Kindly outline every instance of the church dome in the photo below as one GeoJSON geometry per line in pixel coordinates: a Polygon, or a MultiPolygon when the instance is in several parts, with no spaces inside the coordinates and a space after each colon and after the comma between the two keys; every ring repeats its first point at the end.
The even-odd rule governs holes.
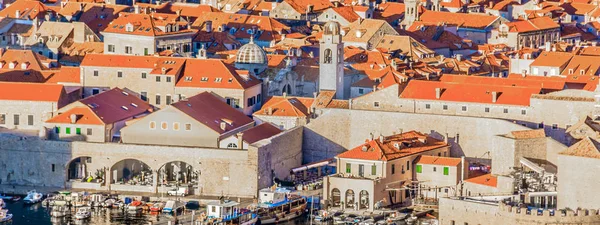
{"type": "Polygon", "coordinates": [[[326,23],[325,22],[324,29],[324,35],[339,35],[340,33],[340,25],[338,22],[334,21],[330,21],[326,23]]]}
{"type": "Polygon", "coordinates": [[[256,45],[251,39],[250,43],[243,45],[238,51],[236,57],[236,63],[239,64],[267,64],[267,58],[266,54],[260,46],[256,45]]]}

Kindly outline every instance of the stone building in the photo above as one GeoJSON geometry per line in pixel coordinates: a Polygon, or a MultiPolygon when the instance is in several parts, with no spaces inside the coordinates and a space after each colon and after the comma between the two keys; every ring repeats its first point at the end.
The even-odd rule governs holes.
{"type": "Polygon", "coordinates": [[[442,197],[446,197],[457,196],[461,194],[458,184],[462,182],[466,175],[464,170],[466,165],[461,158],[454,158],[442,156],[421,155],[415,163],[415,169],[414,181],[418,181],[417,198],[430,199],[436,200],[442,197]]]}
{"type": "Polygon", "coordinates": [[[312,1],[304,0],[299,1],[297,0],[284,0],[278,4],[269,12],[269,16],[273,18],[284,20],[297,21],[301,21],[312,20],[316,18],[325,10],[332,7],[333,5],[330,1],[326,0],[316,0],[312,1]]]}
{"type": "Polygon", "coordinates": [[[23,83],[0,82],[0,127],[10,129],[33,130],[40,130],[44,122],[55,115],[58,109],[68,104],[69,100],[63,85],[51,84],[23,83]]]}
{"type": "Polygon", "coordinates": [[[543,47],[546,42],[554,43],[560,41],[560,25],[555,22],[549,17],[538,17],[530,19],[511,22],[502,24],[496,29],[492,30],[491,35],[488,40],[488,43],[493,44],[505,44],[512,48],[519,49],[524,47],[535,48],[543,47]]]}
{"type": "Polygon", "coordinates": [[[161,14],[157,13],[147,14],[138,12],[136,13],[120,13],[119,17],[113,21],[108,27],[101,32],[104,38],[104,54],[121,54],[145,56],[166,51],[170,54],[177,54],[183,56],[192,56],[192,42],[195,32],[188,26],[188,22],[183,20],[180,16],[171,14],[161,14]]]}
{"type": "Polygon", "coordinates": [[[222,140],[226,139],[250,128],[254,127],[254,121],[242,113],[234,109],[209,92],[204,92],[172,104],[131,123],[122,129],[121,135],[123,143],[178,146],[219,148],[222,144],[229,148],[238,149],[237,143],[221,144],[222,140]]]}
{"type": "Polygon", "coordinates": [[[597,209],[597,202],[600,201],[599,196],[595,194],[597,188],[600,183],[597,179],[590,179],[600,172],[598,165],[600,157],[600,145],[597,141],[587,136],[558,155],[558,199],[558,208],[564,208],[577,209],[582,208],[597,209]]]}
{"type": "Polygon", "coordinates": [[[345,95],[344,86],[344,43],[342,39],[340,24],[334,21],[330,21],[324,25],[324,32],[320,42],[319,75],[318,90],[323,91],[324,90],[335,91],[337,99],[344,99],[345,95]]]}
{"type": "Polygon", "coordinates": [[[342,40],[346,46],[352,46],[359,47],[364,49],[371,50],[375,48],[386,35],[398,35],[398,32],[389,24],[386,21],[373,19],[359,19],[349,25],[349,29],[343,36],[342,40]]]}
{"type": "Polygon", "coordinates": [[[63,22],[57,22],[47,21],[40,24],[38,20],[34,18],[33,25],[33,33],[24,43],[25,46],[29,47],[34,51],[51,59],[59,59],[64,55],[68,55],[69,52],[65,52],[66,49],[75,48],[83,53],[101,53],[103,52],[94,46],[97,45],[102,45],[98,37],[84,22],[73,22],[69,23],[63,22]]]}
{"type": "Polygon", "coordinates": [[[449,145],[443,141],[415,131],[402,133],[385,137],[373,138],[358,146],[336,156],[338,170],[336,174],[324,178],[323,194],[326,204],[334,208],[372,211],[384,206],[410,203],[409,189],[413,185],[409,182],[414,179],[414,167],[419,156],[424,155],[436,156],[449,155],[449,145]]]}
{"type": "Polygon", "coordinates": [[[443,24],[458,26],[456,33],[460,38],[472,40],[474,44],[483,44],[487,43],[492,31],[497,28],[502,24],[509,21],[499,16],[495,16],[472,13],[461,13],[458,17],[456,13],[437,11],[424,11],[419,17],[418,21],[428,24],[443,24]]]}
{"type": "Polygon", "coordinates": [[[48,137],[52,139],[71,140],[78,140],[92,142],[107,142],[120,141],[121,133],[121,129],[131,120],[144,116],[154,110],[150,104],[129,92],[118,88],[113,89],[86,98],[70,104],[59,109],[58,114],[46,121],[44,127],[47,129],[48,137]]]}

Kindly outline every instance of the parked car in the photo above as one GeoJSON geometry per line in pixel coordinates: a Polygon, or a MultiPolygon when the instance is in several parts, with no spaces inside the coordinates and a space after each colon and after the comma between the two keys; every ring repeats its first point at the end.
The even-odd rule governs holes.
{"type": "Polygon", "coordinates": [[[178,187],[180,188],[175,188],[167,192],[169,196],[184,196],[188,194],[188,191],[186,187],[178,187]]]}
{"type": "Polygon", "coordinates": [[[193,201],[188,201],[185,206],[186,209],[195,210],[199,209],[200,207],[200,203],[197,201],[195,201],[191,200],[193,201]]]}

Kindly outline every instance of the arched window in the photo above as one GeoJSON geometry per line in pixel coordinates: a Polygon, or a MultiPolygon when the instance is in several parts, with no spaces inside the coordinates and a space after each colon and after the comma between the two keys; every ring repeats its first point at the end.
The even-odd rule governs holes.
{"type": "Polygon", "coordinates": [[[238,148],[238,146],[234,143],[229,143],[227,147],[228,148],[238,148]]]}
{"type": "Polygon", "coordinates": [[[286,93],[286,94],[290,95],[292,94],[291,87],[289,84],[286,84],[283,89],[282,93],[286,93]]]}
{"type": "Polygon", "coordinates": [[[359,195],[359,208],[362,209],[368,209],[369,207],[369,194],[366,190],[362,190],[359,195]]]}
{"type": "Polygon", "coordinates": [[[156,123],[153,121],[151,121],[149,125],[150,130],[151,129],[155,129],[156,127],[156,123]]]}
{"type": "Polygon", "coordinates": [[[345,198],[346,202],[345,201],[346,208],[354,208],[355,206],[355,195],[353,190],[352,189],[348,189],[345,194],[345,198]]]}
{"type": "Polygon", "coordinates": [[[331,64],[332,60],[332,53],[331,49],[326,49],[324,52],[324,61],[322,61],[326,64],[331,64]]]}
{"type": "Polygon", "coordinates": [[[339,207],[341,202],[340,200],[341,194],[339,189],[335,188],[333,188],[331,194],[331,203],[333,207],[339,207]]]}

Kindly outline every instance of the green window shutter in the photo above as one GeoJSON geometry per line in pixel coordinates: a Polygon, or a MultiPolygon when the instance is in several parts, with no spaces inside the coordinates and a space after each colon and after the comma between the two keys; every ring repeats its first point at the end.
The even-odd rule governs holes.
{"type": "Polygon", "coordinates": [[[422,165],[416,165],[416,172],[418,173],[422,173],[422,165]]]}
{"type": "Polygon", "coordinates": [[[80,135],[81,133],[81,128],[76,128],[76,134],[80,135]]]}
{"type": "Polygon", "coordinates": [[[66,134],[70,134],[71,132],[71,130],[68,126],[66,129],[66,134]]]}
{"type": "Polygon", "coordinates": [[[376,175],[376,165],[372,165],[372,175],[376,175]]]}
{"type": "Polygon", "coordinates": [[[444,167],[443,172],[444,175],[449,175],[449,167],[444,167]]]}
{"type": "Polygon", "coordinates": [[[351,164],[350,163],[346,163],[346,173],[351,173],[351,164]]]}

